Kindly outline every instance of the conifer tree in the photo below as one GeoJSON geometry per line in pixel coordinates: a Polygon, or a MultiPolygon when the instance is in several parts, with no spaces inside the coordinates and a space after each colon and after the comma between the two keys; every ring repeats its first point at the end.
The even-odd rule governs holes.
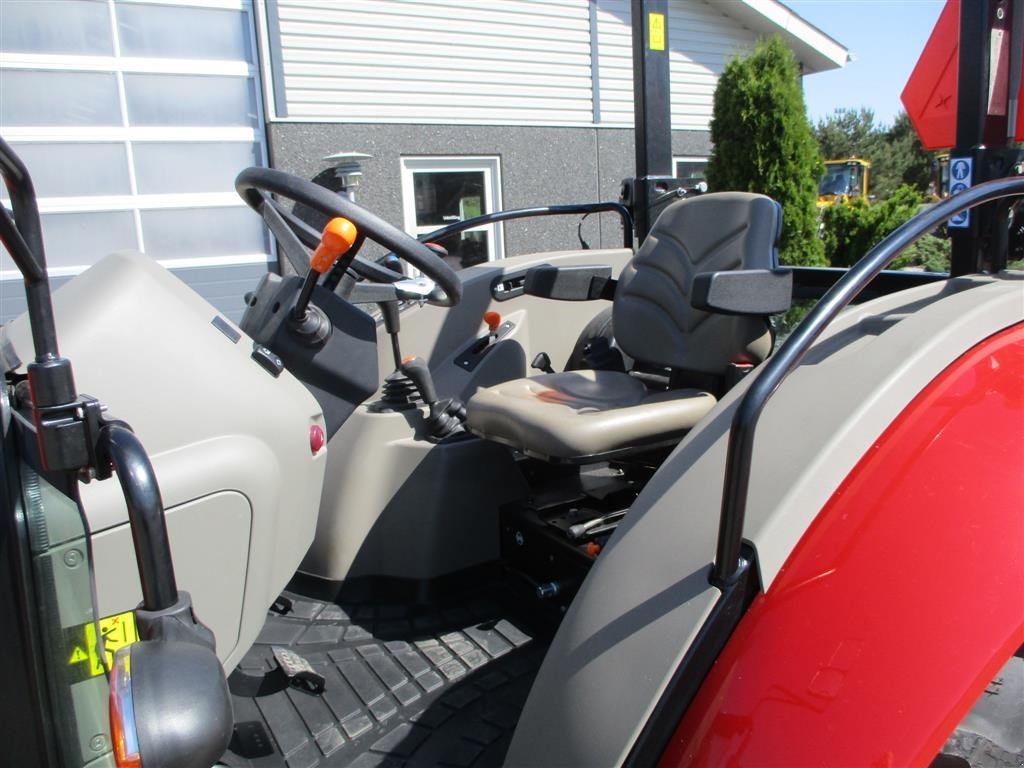
{"type": "Polygon", "coordinates": [[[745,59],[734,59],[726,65],[715,92],[711,136],[714,147],[706,170],[710,189],[716,191],[738,190],[763,193],[782,203],[784,224],[780,253],[784,262],[793,265],[826,265],[823,244],[817,233],[818,223],[816,209],[817,187],[824,168],[805,110],[798,66],[794,56],[779,38],[758,43],[753,54],[745,59]]]}

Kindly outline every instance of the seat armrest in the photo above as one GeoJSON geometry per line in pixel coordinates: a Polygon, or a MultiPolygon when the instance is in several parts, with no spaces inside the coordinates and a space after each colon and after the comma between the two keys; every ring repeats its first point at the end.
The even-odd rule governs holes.
{"type": "Polygon", "coordinates": [[[616,281],[612,277],[612,268],[608,265],[556,267],[548,265],[540,265],[529,269],[526,274],[524,284],[524,292],[530,295],[546,298],[567,301],[583,301],[613,298],[616,281]]]}
{"type": "Polygon", "coordinates": [[[757,316],[780,313],[789,309],[792,303],[792,271],[784,269],[752,269],[700,273],[694,277],[691,295],[691,305],[696,309],[720,314],[757,316]]]}

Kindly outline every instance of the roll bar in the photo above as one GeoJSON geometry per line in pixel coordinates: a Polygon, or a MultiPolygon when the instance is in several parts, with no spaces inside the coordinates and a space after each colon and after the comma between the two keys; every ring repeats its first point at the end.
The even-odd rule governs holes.
{"type": "Polygon", "coordinates": [[[617,213],[622,221],[623,231],[623,247],[629,249],[633,248],[633,219],[627,207],[617,202],[599,202],[595,203],[570,204],[497,211],[454,223],[418,237],[421,242],[431,242],[462,231],[489,224],[515,219],[545,216],[582,214],[587,215],[592,213],[609,212],[617,213]]]}
{"type": "Polygon", "coordinates": [[[1024,194],[1024,177],[1013,177],[987,182],[973,187],[933,206],[904,224],[873,248],[829,290],[777,352],[765,364],[739,403],[734,413],[729,434],[716,556],[710,580],[712,584],[721,587],[730,583],[738,572],[755,431],[760,416],[766,404],[785,379],[798,365],[811,346],[832,321],[900,252],[943,222],[966,209],[1002,198],[1024,194]]]}

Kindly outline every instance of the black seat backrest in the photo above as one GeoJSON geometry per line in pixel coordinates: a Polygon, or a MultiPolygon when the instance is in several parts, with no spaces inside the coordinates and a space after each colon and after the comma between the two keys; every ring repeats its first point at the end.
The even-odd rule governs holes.
{"type": "Polygon", "coordinates": [[[664,209],[633,259],[620,276],[614,299],[613,312],[615,339],[624,352],[635,359],[669,368],[721,376],[731,363],[760,363],[771,353],[772,337],[767,318],[707,313],[691,306],[692,279],[698,273],[742,269],[772,269],[778,265],[777,246],[782,227],[782,207],[769,197],[751,193],[725,192],[681,200],[664,209]]]}

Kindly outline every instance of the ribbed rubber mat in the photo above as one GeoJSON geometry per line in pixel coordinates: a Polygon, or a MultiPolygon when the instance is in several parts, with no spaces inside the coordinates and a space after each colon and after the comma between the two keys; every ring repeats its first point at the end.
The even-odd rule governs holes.
{"type": "Polygon", "coordinates": [[[241,768],[279,766],[288,768],[438,766],[461,768],[500,765],[549,639],[510,617],[497,600],[478,599],[466,605],[435,607],[395,605],[338,606],[285,593],[293,605],[287,616],[270,615],[256,643],[233,674],[233,691],[239,680],[254,681],[276,668],[272,646],[284,647],[304,657],[325,680],[326,688],[319,696],[291,687],[250,697],[233,695],[236,731],[224,763],[241,768]]]}

